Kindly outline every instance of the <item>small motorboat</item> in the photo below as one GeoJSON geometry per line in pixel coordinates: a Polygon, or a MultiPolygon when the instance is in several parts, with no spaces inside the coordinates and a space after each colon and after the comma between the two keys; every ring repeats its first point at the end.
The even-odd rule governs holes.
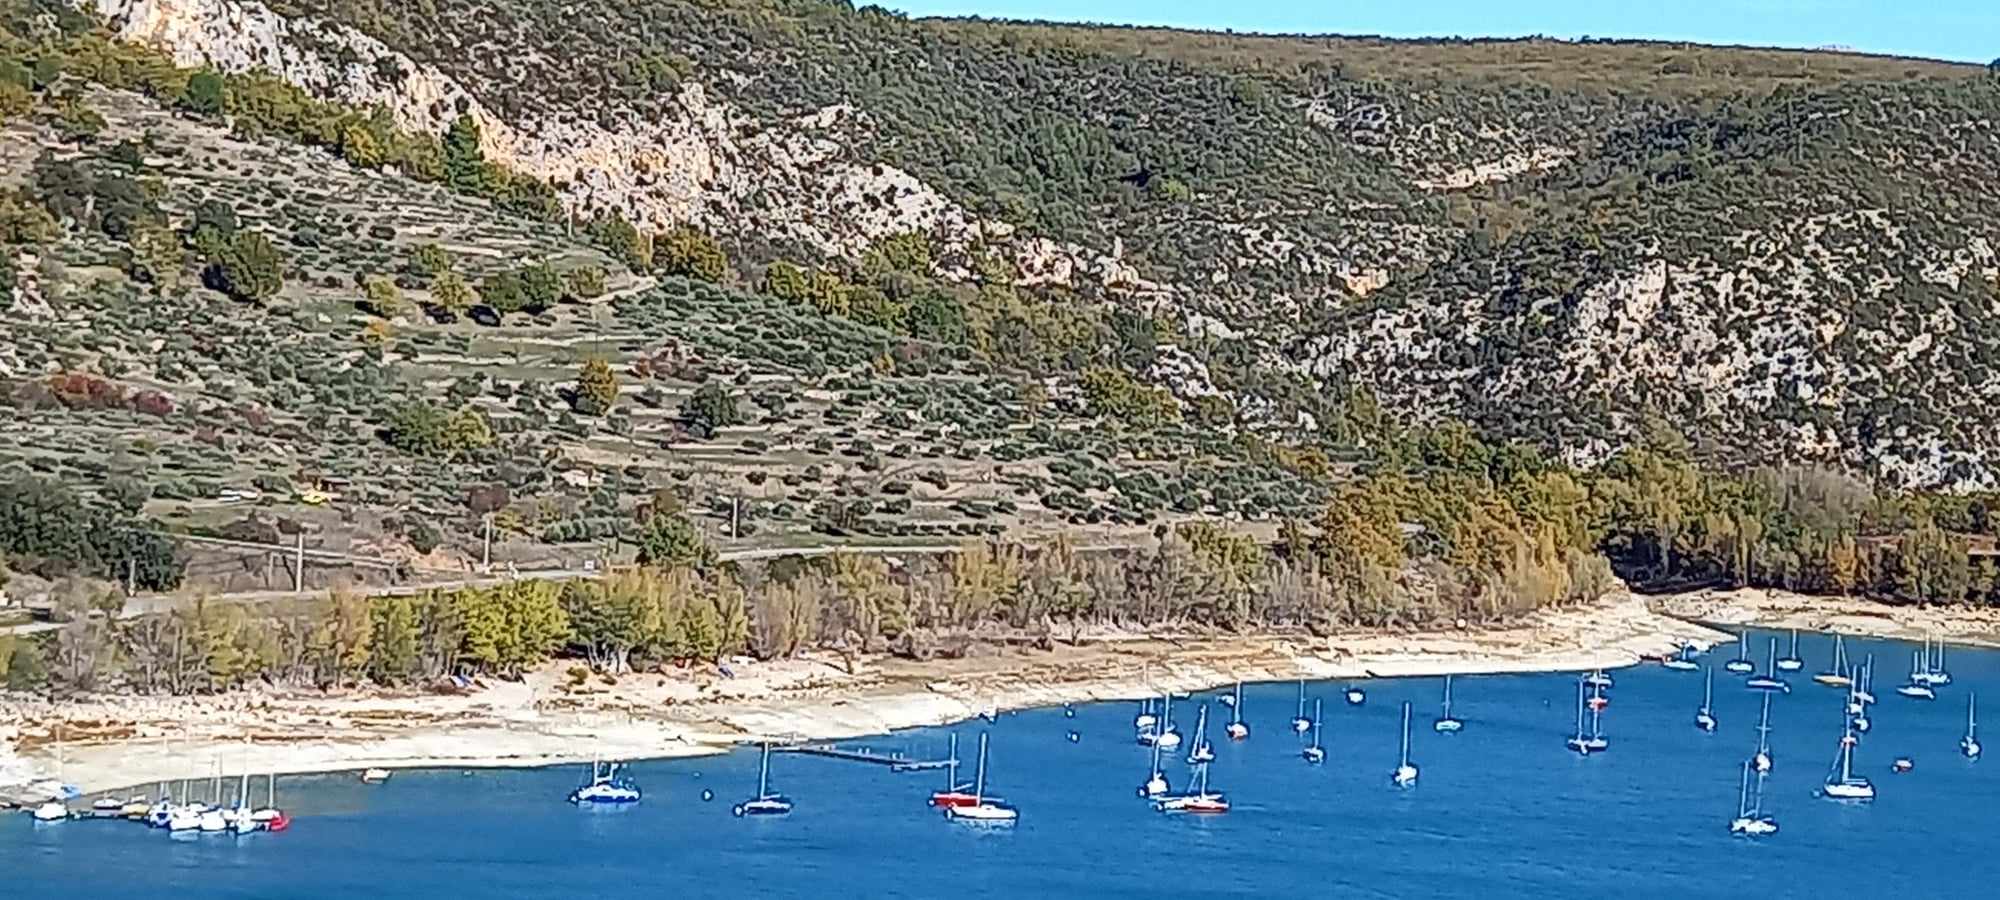
{"type": "Polygon", "coordinates": [[[65,804],[57,800],[49,800],[37,805],[31,810],[30,815],[35,822],[46,823],[64,821],[70,818],[70,812],[65,804]]]}
{"type": "Polygon", "coordinates": [[[1912,759],[1908,757],[1899,757],[1892,761],[1891,768],[1893,772],[1900,774],[1912,771],[1914,767],[1914,763],[1912,759]]]}
{"type": "Polygon", "coordinates": [[[1678,653],[1661,661],[1661,667],[1676,671],[1694,671],[1700,667],[1693,660],[1694,654],[1693,645],[1684,643],[1678,653]]]}
{"type": "Polygon", "coordinates": [[[1366,699],[1366,694],[1360,687],[1350,686],[1344,690],[1344,698],[1349,705],[1357,706],[1365,704],[1366,699]]]}
{"type": "Polygon", "coordinates": [[[385,768],[371,767],[364,770],[358,778],[363,784],[379,784],[387,781],[391,776],[391,771],[385,768]]]}

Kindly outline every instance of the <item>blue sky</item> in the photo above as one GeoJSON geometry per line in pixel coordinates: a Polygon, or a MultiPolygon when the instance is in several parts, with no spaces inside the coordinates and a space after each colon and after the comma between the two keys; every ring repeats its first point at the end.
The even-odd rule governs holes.
{"type": "Polygon", "coordinates": [[[1290,33],[1377,34],[1397,37],[1550,35],[1560,37],[1594,36],[1794,47],[1843,46],[1867,52],[1930,57],[1984,63],[2000,56],[2000,0],[1349,0],[934,0],[875,0],[882,5],[916,15],[964,15],[1290,33]]]}

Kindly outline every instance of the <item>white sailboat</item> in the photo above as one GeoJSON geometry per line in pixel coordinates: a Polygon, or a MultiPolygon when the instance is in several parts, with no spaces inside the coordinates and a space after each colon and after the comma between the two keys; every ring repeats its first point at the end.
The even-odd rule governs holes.
{"type": "Polygon", "coordinates": [[[200,812],[197,821],[198,830],[205,833],[214,833],[228,830],[229,818],[222,807],[221,768],[219,759],[215,762],[211,788],[212,803],[200,812]]]}
{"type": "Polygon", "coordinates": [[[236,804],[228,818],[230,829],[239,836],[261,830],[262,825],[253,816],[254,811],[248,800],[249,776],[247,769],[241,774],[236,797],[236,804]]]}
{"type": "Polygon", "coordinates": [[[1763,699],[1758,728],[1759,741],[1758,748],[1750,761],[1759,774],[1770,772],[1774,766],[1774,758],[1770,750],[1768,740],[1770,729],[1769,721],[1770,697],[1767,693],[1763,699]]]}
{"type": "Polygon", "coordinates": [[[1763,777],[1760,773],[1757,778],[1757,789],[1753,800],[1750,791],[1750,764],[1746,762],[1742,770],[1737,814],[1730,824],[1730,833],[1752,837],[1772,834],[1778,832],[1778,826],[1774,818],[1766,814],[1762,809],[1763,777]]]}
{"type": "Polygon", "coordinates": [[[1799,654],[1798,643],[1798,629],[1791,629],[1790,635],[1791,641],[1790,649],[1787,655],[1776,660],[1775,667],[1778,671],[1793,672],[1803,670],[1804,662],[1799,654]]]}
{"type": "Polygon", "coordinates": [[[1601,714],[1605,705],[1600,689],[1593,689],[1593,702],[1588,704],[1590,711],[1591,731],[1586,740],[1591,752],[1601,752],[1608,749],[1609,743],[1607,738],[1603,734],[1601,724],[1601,714]]]}
{"type": "Polygon", "coordinates": [[[266,805],[251,812],[250,817],[263,831],[280,832],[288,829],[291,819],[275,804],[275,771],[268,774],[266,805]]]}
{"type": "Polygon", "coordinates": [[[760,816],[789,814],[793,808],[792,801],[780,794],[769,791],[768,780],[770,753],[770,741],[765,741],[762,745],[758,791],[756,796],[733,807],[733,813],[739,817],[753,815],[760,816]]]}
{"type": "Polygon", "coordinates": [[[1952,679],[1944,664],[1945,645],[1941,639],[1935,642],[1935,657],[1933,661],[1929,648],[1931,643],[1927,634],[1926,641],[1924,683],[1934,687],[1948,686],[1952,679]]]}
{"type": "Polygon", "coordinates": [[[1170,790],[1170,786],[1164,775],[1161,765],[1161,752],[1160,747],[1156,742],[1152,749],[1150,774],[1148,778],[1139,789],[1140,796],[1146,798],[1156,798],[1166,795],[1170,790]]]}
{"type": "Polygon", "coordinates": [[[1588,678],[1580,678],[1577,687],[1577,704],[1576,711],[1575,734],[1566,741],[1567,747],[1580,755],[1587,756],[1591,751],[1590,741],[1584,730],[1585,702],[1585,686],[1588,678]]]}
{"type": "Polygon", "coordinates": [[[1812,677],[1815,682],[1824,686],[1844,688],[1852,685],[1852,679],[1845,656],[1844,641],[1841,635],[1835,634],[1833,660],[1830,669],[1812,677]]]}
{"type": "Polygon", "coordinates": [[[1325,752],[1321,743],[1321,702],[1315,698],[1313,714],[1311,721],[1312,743],[1301,752],[1302,758],[1309,763],[1316,764],[1323,762],[1325,757],[1325,752]]]}
{"type": "Polygon", "coordinates": [[[1397,767],[1392,774],[1392,784],[1399,787],[1407,787],[1416,784],[1419,775],[1418,768],[1410,762],[1410,726],[1411,704],[1405,700],[1402,709],[1402,727],[1400,761],[1397,767]]]}
{"type": "Polygon", "coordinates": [[[1602,669],[1597,669],[1584,676],[1583,683],[1590,688],[1601,689],[1608,689],[1614,686],[1614,678],[1602,669]]]}
{"type": "Polygon", "coordinates": [[[1207,705],[1203,704],[1199,711],[1197,726],[1191,745],[1191,749],[1188,759],[1189,764],[1196,765],[1211,762],[1215,759],[1215,754],[1206,734],[1207,705]]]}
{"type": "Polygon", "coordinates": [[[1171,717],[1171,710],[1172,692],[1167,692],[1165,699],[1155,741],[1157,745],[1164,749],[1171,750],[1178,747],[1182,741],[1181,736],[1175,731],[1171,717]]]}
{"type": "Polygon", "coordinates": [[[1311,729],[1313,725],[1313,720],[1307,718],[1305,714],[1306,692],[1306,680],[1300,679],[1298,686],[1297,710],[1292,725],[1294,732],[1302,734],[1311,729]]]}
{"type": "Polygon", "coordinates": [[[1852,689],[1852,698],[1863,706],[1875,703],[1876,699],[1872,692],[1873,653],[1868,653],[1859,669],[1856,682],[1852,689]]]}
{"type": "MultiPolygon", "coordinates": [[[[58,796],[37,805],[31,810],[30,814],[34,822],[43,823],[66,821],[71,815],[62,797],[58,796]]],[[[63,723],[59,721],[54,725],[57,761],[56,772],[57,789],[59,793],[63,790],[63,777],[66,763],[63,736],[63,723]]]]}
{"type": "Polygon", "coordinates": [[[1661,665],[1669,670],[1682,671],[1692,671],[1700,667],[1693,660],[1694,650],[1691,644],[1684,643],[1675,654],[1662,660],[1661,665]]]}
{"type": "Polygon", "coordinates": [[[1153,711],[1152,698],[1147,698],[1141,701],[1141,711],[1135,716],[1134,723],[1135,729],[1142,732],[1149,731],[1155,728],[1158,720],[1153,711]]]}
{"type": "Polygon", "coordinates": [[[1737,656],[1724,664],[1725,671],[1734,674],[1747,674],[1755,671],[1755,664],[1748,657],[1749,648],[1748,641],[1749,637],[1747,630],[1739,632],[1738,651],[1737,656]]]}
{"type": "Polygon", "coordinates": [[[1857,666],[1850,670],[1851,678],[1848,690],[1849,697],[1848,706],[1852,720],[1852,729],[1857,736],[1868,733],[1872,727],[1872,721],[1867,714],[1867,704],[1861,701],[1859,695],[1861,687],[1871,678],[1865,666],[1857,666]]]}
{"type": "Polygon", "coordinates": [[[1789,693],[1789,683],[1776,674],[1782,661],[1776,658],[1775,645],[1775,638],[1770,638],[1767,656],[1768,668],[1765,673],[1754,675],[1744,681],[1745,687],[1756,690],[1771,691],[1789,693]]]}
{"type": "Polygon", "coordinates": [[[1695,716],[1694,721],[1698,729],[1706,733],[1713,733],[1717,726],[1717,721],[1712,711],[1712,669],[1707,669],[1705,675],[1703,701],[1695,716]]]}
{"type": "Polygon", "coordinates": [[[620,765],[615,762],[603,767],[595,758],[592,762],[592,773],[589,781],[570,792],[567,799],[574,804],[596,804],[619,805],[639,802],[643,796],[640,788],[627,777],[620,774],[620,765]]]}
{"type": "Polygon", "coordinates": [[[1936,700],[1936,693],[1928,679],[1929,672],[1925,671],[1928,661],[1922,659],[1918,653],[1912,652],[1912,670],[1909,682],[1896,688],[1896,694],[1907,698],[1923,700],[1936,700]]]}
{"type": "Polygon", "coordinates": [[[1853,771],[1853,751],[1858,741],[1845,715],[1843,719],[1843,731],[1837,758],[1821,789],[1821,796],[1834,800],[1872,800],[1875,796],[1875,788],[1867,777],[1855,775],[1853,771]]]}
{"type": "Polygon", "coordinates": [[[1234,701],[1229,704],[1231,708],[1231,722],[1226,726],[1225,733],[1232,740],[1245,740],[1249,735],[1250,731],[1247,725],[1242,721],[1242,684],[1239,680],[1236,685],[1234,695],[1234,701]]]}
{"type": "Polygon", "coordinates": [[[1976,694],[1969,694],[1968,699],[1966,731],[1960,742],[1961,753],[1968,759],[1976,759],[1981,755],[1982,749],[1977,739],[1976,732],[1976,694]]]}
{"type": "Polygon", "coordinates": [[[1452,676],[1448,674],[1444,678],[1443,697],[1441,713],[1440,717],[1434,721],[1434,731],[1441,733],[1454,733],[1460,731],[1463,727],[1463,722],[1452,715],[1452,676]]]}
{"type": "Polygon", "coordinates": [[[1155,802],[1155,809],[1164,812],[1178,812],[1194,814],[1217,814],[1226,813],[1230,807],[1226,798],[1221,793],[1208,790],[1208,764],[1204,763],[1194,767],[1194,790],[1189,793],[1163,798],[1155,802]]]}
{"type": "Polygon", "coordinates": [[[1012,806],[985,797],[984,792],[986,773],[988,735],[982,731],[974,788],[974,802],[969,805],[946,806],[946,814],[949,819],[985,823],[1012,823],[1018,819],[1018,811],[1012,806]]]}

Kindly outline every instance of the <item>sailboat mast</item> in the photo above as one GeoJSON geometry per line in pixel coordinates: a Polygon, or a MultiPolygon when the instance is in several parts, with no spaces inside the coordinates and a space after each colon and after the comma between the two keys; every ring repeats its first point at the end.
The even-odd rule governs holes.
{"type": "Polygon", "coordinates": [[[1582,678],[1580,676],[1577,691],[1576,720],[1576,734],[1578,738],[1583,737],[1584,708],[1585,704],[1584,687],[1582,678]]]}
{"type": "Polygon", "coordinates": [[[768,794],[768,769],[770,750],[770,745],[767,740],[763,745],[760,766],[760,774],[758,796],[762,798],[768,794]]]}
{"type": "Polygon", "coordinates": [[[987,734],[982,732],[980,739],[979,756],[976,771],[974,798],[975,805],[979,805],[983,800],[984,781],[987,761],[987,734]]]}
{"type": "Polygon", "coordinates": [[[276,809],[275,800],[275,771],[269,773],[268,779],[267,808],[276,809]]]}
{"type": "Polygon", "coordinates": [[[1744,817],[1748,814],[1748,793],[1750,764],[1746,761],[1742,767],[1739,788],[1739,818],[1744,817]]]}
{"type": "Polygon", "coordinates": [[[1770,706],[1770,694],[1766,692],[1763,696],[1762,709],[1758,731],[1760,740],[1759,753],[1768,752],[1768,736],[1769,728],[1768,721],[1770,706]]]}
{"type": "Polygon", "coordinates": [[[1776,643],[1775,636],[1769,640],[1769,645],[1767,659],[1767,674],[1775,677],[1776,667],[1776,652],[1775,647],[1776,643]]]}
{"type": "Polygon", "coordinates": [[[1705,667],[1705,684],[1704,693],[1703,710],[1707,710],[1712,705],[1712,667],[1705,667]]]}
{"type": "Polygon", "coordinates": [[[1314,737],[1313,746],[1317,747],[1321,746],[1321,725],[1322,715],[1321,702],[1315,698],[1314,705],[1313,728],[1314,737]]]}
{"type": "Polygon", "coordinates": [[[1232,716],[1231,720],[1232,724],[1241,723],[1242,691],[1242,682],[1237,682],[1234,694],[1234,701],[1231,705],[1232,716]]]}
{"type": "Polygon", "coordinates": [[[1408,766],[1410,739],[1410,723],[1411,705],[1406,700],[1403,705],[1402,718],[1401,752],[1399,765],[1408,766]]]}
{"type": "Polygon", "coordinates": [[[1452,675],[1446,674],[1444,681],[1443,714],[1445,718],[1450,718],[1451,708],[1451,695],[1452,675]]]}
{"type": "Polygon", "coordinates": [[[948,769],[948,776],[947,791],[955,791],[958,786],[956,779],[956,771],[958,763],[956,745],[956,733],[952,732],[949,736],[948,769]]]}

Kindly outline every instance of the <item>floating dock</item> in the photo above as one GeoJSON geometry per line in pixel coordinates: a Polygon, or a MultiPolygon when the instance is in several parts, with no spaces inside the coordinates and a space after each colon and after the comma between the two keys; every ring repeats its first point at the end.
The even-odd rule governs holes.
{"type": "Polygon", "coordinates": [[[864,748],[858,749],[845,749],[829,744],[797,745],[773,748],[774,752],[803,754],[888,767],[892,771],[920,771],[946,768],[953,762],[949,759],[927,760],[914,759],[898,754],[884,754],[864,748]]]}

